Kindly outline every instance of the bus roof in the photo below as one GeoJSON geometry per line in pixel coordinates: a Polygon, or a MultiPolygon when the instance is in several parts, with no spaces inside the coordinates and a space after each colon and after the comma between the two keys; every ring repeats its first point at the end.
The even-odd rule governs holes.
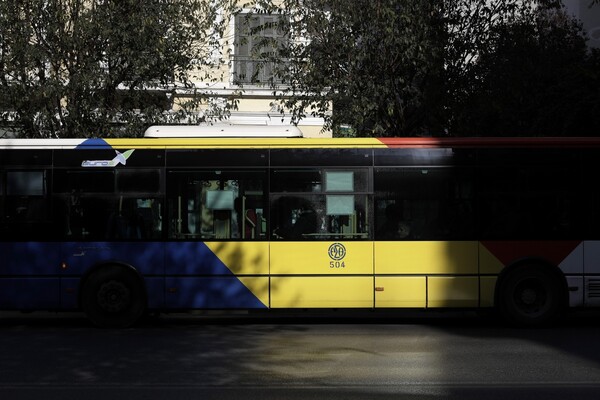
{"type": "Polygon", "coordinates": [[[219,123],[220,124],[202,125],[161,125],[151,126],[144,132],[144,137],[149,138],[246,138],[250,137],[255,138],[270,138],[281,137],[285,138],[292,137],[302,137],[302,132],[296,126],[290,125],[239,124],[219,123]]]}

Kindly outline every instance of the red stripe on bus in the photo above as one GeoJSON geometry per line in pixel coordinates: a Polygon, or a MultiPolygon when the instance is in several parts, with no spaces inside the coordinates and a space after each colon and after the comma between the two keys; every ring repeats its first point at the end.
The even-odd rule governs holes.
{"type": "Polygon", "coordinates": [[[471,137],[443,138],[425,137],[391,138],[377,138],[380,142],[388,147],[429,147],[433,148],[438,147],[561,147],[600,147],[600,138],[590,137],[551,137],[529,138],[519,138],[515,137],[507,138],[475,138],[471,137]]]}
{"type": "Polygon", "coordinates": [[[482,241],[481,244],[486,248],[505,266],[513,263],[521,259],[530,258],[541,258],[557,266],[573,252],[582,241],[482,241]]]}

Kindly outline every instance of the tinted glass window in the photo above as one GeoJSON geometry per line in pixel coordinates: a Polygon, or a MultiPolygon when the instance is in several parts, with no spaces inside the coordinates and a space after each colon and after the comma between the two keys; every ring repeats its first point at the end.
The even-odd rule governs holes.
{"type": "Polygon", "coordinates": [[[395,240],[400,239],[411,240],[474,239],[474,229],[473,178],[470,170],[447,168],[391,168],[387,169],[376,169],[374,175],[375,205],[375,239],[380,240],[395,240]]]}
{"type": "Polygon", "coordinates": [[[4,165],[16,167],[28,167],[46,165],[52,165],[52,150],[0,150],[0,165],[4,165]]]}
{"type": "Polygon", "coordinates": [[[226,150],[210,150],[193,149],[189,150],[167,150],[167,165],[170,167],[180,167],[189,168],[190,166],[201,167],[259,167],[268,165],[268,150],[259,149],[255,150],[228,149],[226,150]]]}
{"type": "Polygon", "coordinates": [[[75,193],[56,196],[54,200],[55,204],[55,230],[60,236],[69,240],[145,240],[161,238],[162,226],[162,198],[155,197],[118,196],[114,194],[100,193],[88,193],[84,195],[75,193]]]}
{"type": "Polygon", "coordinates": [[[271,166],[367,166],[372,165],[372,150],[368,149],[273,149],[271,152],[271,166]]]}
{"type": "Polygon", "coordinates": [[[3,190],[5,195],[0,197],[0,226],[0,235],[6,238],[22,240],[36,240],[53,239],[52,226],[50,219],[50,198],[47,191],[49,172],[45,170],[13,171],[8,170],[4,177],[0,176],[0,180],[6,179],[3,190]]]}
{"type": "Polygon", "coordinates": [[[289,240],[310,240],[369,239],[367,210],[369,186],[368,169],[301,169],[276,169],[271,172],[272,193],[270,202],[271,206],[272,237],[276,239],[289,240]]]}
{"type": "Polygon", "coordinates": [[[238,170],[184,171],[170,170],[167,175],[168,215],[168,237],[176,239],[235,239],[252,240],[267,239],[266,199],[266,171],[238,170]]]}
{"type": "Polygon", "coordinates": [[[45,171],[7,171],[7,195],[40,196],[45,194],[46,189],[45,171]]]}
{"type": "Polygon", "coordinates": [[[123,193],[129,192],[150,193],[157,193],[160,189],[160,171],[152,169],[148,170],[140,169],[131,170],[121,169],[116,171],[117,185],[117,191],[123,193]]]}
{"type": "Polygon", "coordinates": [[[580,195],[579,174],[565,166],[564,168],[507,167],[483,169],[479,170],[478,199],[478,217],[480,234],[483,239],[579,239],[582,231],[582,219],[586,205],[582,200],[586,198],[580,195]]]}
{"type": "Polygon", "coordinates": [[[60,193],[80,192],[83,193],[112,193],[115,189],[115,170],[55,170],[54,179],[54,191],[60,193]]]}
{"type": "Polygon", "coordinates": [[[374,162],[376,166],[451,166],[472,165],[476,159],[474,149],[457,149],[449,148],[427,149],[399,148],[389,148],[387,149],[374,149],[375,158],[374,162]]]}

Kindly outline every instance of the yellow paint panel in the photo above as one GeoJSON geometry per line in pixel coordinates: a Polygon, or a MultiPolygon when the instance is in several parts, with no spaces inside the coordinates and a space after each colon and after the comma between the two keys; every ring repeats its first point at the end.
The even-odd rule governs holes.
{"type": "Polygon", "coordinates": [[[272,275],[292,275],[321,274],[326,275],[373,274],[373,242],[272,242],[270,249],[272,275]]]}
{"type": "Polygon", "coordinates": [[[426,277],[375,277],[375,288],[380,290],[375,291],[375,304],[376,308],[396,307],[401,308],[426,308],[426,293],[427,295],[426,277]]]}
{"type": "Polygon", "coordinates": [[[434,308],[441,307],[477,307],[479,303],[478,299],[479,287],[479,281],[477,277],[428,277],[428,307],[434,308]]]}
{"type": "Polygon", "coordinates": [[[480,307],[493,307],[494,305],[495,285],[496,287],[497,277],[490,277],[486,276],[480,278],[480,307]]]}
{"type": "Polygon", "coordinates": [[[408,242],[375,242],[375,274],[452,274],[456,273],[463,274],[476,274],[478,270],[478,243],[474,241],[434,241],[408,242]]]}
{"type": "Polygon", "coordinates": [[[324,276],[322,277],[271,277],[271,308],[373,308],[373,277],[364,277],[324,276]]]}
{"type": "Polygon", "coordinates": [[[481,274],[497,274],[505,267],[485,246],[480,243],[479,246],[480,270],[481,274]]]}
{"type": "Polygon", "coordinates": [[[205,242],[206,246],[236,275],[268,275],[269,271],[269,244],[266,242],[205,242]]]}
{"type": "Polygon", "coordinates": [[[237,277],[266,307],[269,307],[269,277],[237,277]]]}

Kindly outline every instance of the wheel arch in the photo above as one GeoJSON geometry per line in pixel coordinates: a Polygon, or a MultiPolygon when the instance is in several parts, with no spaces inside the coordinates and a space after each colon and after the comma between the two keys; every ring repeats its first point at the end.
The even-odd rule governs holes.
{"type": "Polygon", "coordinates": [[[79,281],[78,297],[77,301],[80,309],[82,306],[83,289],[87,280],[96,272],[104,268],[116,267],[120,268],[128,274],[135,277],[140,283],[143,290],[144,301],[147,306],[148,300],[147,288],[142,275],[133,265],[117,260],[108,260],[106,261],[98,262],[91,267],[84,273],[79,281]]]}
{"type": "Polygon", "coordinates": [[[559,282],[561,290],[561,303],[563,308],[568,306],[569,302],[569,298],[568,283],[564,274],[557,265],[554,264],[545,259],[538,257],[526,257],[514,261],[504,267],[498,276],[494,290],[494,306],[498,307],[500,299],[502,287],[507,278],[516,270],[522,268],[536,268],[548,273],[559,282]]]}

